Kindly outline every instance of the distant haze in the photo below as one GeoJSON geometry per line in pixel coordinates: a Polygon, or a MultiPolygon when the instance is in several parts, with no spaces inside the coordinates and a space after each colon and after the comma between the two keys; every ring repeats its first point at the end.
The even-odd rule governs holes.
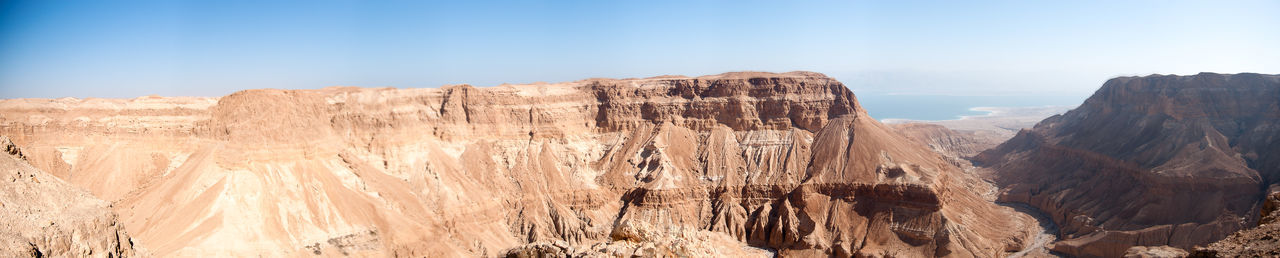
{"type": "Polygon", "coordinates": [[[822,72],[841,80],[859,95],[884,94],[982,96],[1087,96],[1108,78],[1125,75],[1258,72],[1280,74],[1280,1],[985,1],[978,3],[951,1],[829,1],[700,1],[696,3],[653,1],[550,1],[435,3],[400,1],[31,1],[0,1],[0,98],[55,97],[219,96],[250,88],[316,88],[338,85],[374,87],[428,87],[464,83],[481,86],[542,81],[569,81],[593,77],[644,77],[668,74],[701,75],[742,70],[782,71],[803,70],[822,72]]]}

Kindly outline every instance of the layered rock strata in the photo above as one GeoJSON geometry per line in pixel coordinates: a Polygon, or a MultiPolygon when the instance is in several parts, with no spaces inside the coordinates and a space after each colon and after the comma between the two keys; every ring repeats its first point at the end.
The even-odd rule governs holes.
{"type": "Polygon", "coordinates": [[[995,178],[1003,191],[1000,198],[1004,201],[1028,203],[1048,213],[1060,227],[1060,240],[1053,250],[1072,255],[1114,257],[1122,255],[1132,246],[1170,246],[1185,249],[1215,241],[1255,223],[1265,188],[1280,179],[1280,89],[1280,76],[1251,74],[1232,75],[1204,73],[1192,76],[1171,76],[1123,77],[1110,80],[1080,107],[1062,115],[1051,117],[996,148],[982,153],[975,160],[995,170],[995,178]]]}
{"type": "Polygon", "coordinates": [[[1274,185],[1269,188],[1269,193],[1262,206],[1259,223],[1256,227],[1243,230],[1233,233],[1226,238],[1203,247],[1196,247],[1190,257],[1271,257],[1280,256],[1280,212],[1276,212],[1280,207],[1280,185],[1274,185]]]}
{"type": "Polygon", "coordinates": [[[114,203],[126,227],[149,249],[161,256],[337,254],[421,256],[483,256],[596,252],[628,255],[732,255],[770,249],[782,255],[991,257],[1019,248],[1030,233],[1020,229],[1030,219],[983,199],[968,187],[976,181],[921,144],[911,142],[868,116],[845,86],[819,73],[732,73],[692,78],[671,76],[642,79],[596,79],[554,84],[509,85],[487,88],[457,85],[433,89],[379,89],[344,87],[315,90],[247,90],[219,98],[57,99],[0,100],[0,131],[34,153],[31,162],[114,203]]]}

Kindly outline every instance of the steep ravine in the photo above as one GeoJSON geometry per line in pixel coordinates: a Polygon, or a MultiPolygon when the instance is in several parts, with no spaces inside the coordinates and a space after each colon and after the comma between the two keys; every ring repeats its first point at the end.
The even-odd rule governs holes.
{"type": "Polygon", "coordinates": [[[1009,255],[1008,258],[1035,257],[1042,257],[1052,255],[1058,255],[1050,250],[1050,244],[1057,240],[1058,227],[1048,215],[1032,206],[1021,203],[998,203],[999,205],[1013,208],[1017,211],[1031,216],[1037,220],[1037,225],[1032,231],[1037,233],[1029,243],[1020,250],[1009,255]]]}
{"type": "Polygon", "coordinates": [[[1022,227],[1034,233],[1020,250],[1009,253],[1007,257],[1055,257],[1063,254],[1051,251],[1052,243],[1057,240],[1058,228],[1050,216],[1032,206],[1023,203],[997,202],[1001,190],[990,179],[992,172],[987,168],[976,166],[969,160],[970,156],[994,146],[993,139],[986,139],[987,144],[974,138],[975,133],[971,131],[957,131],[941,125],[926,123],[889,124],[897,133],[901,134],[907,138],[929,147],[934,151],[948,158],[948,161],[964,169],[966,174],[976,175],[984,179],[973,185],[984,199],[1012,209],[1034,219],[1036,223],[1023,224],[1022,227]]]}
{"type": "Polygon", "coordinates": [[[995,171],[993,178],[1002,189],[1000,201],[1029,204],[1045,212],[1060,226],[1059,241],[1054,244],[1054,251],[1085,257],[1114,257],[1126,254],[1130,249],[1163,252],[1165,245],[1186,250],[1213,242],[1256,223],[1266,187],[1280,178],[1280,143],[1280,75],[1202,73],[1191,76],[1155,75],[1143,77],[1123,77],[1110,80],[1078,108],[1061,115],[1050,117],[995,148],[983,152],[974,159],[995,171]]]}

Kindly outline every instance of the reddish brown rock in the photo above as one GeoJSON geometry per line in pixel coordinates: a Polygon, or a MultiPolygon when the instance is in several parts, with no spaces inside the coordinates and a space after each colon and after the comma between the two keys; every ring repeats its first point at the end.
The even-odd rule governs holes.
{"type": "Polygon", "coordinates": [[[1191,253],[1191,257],[1271,257],[1280,256],[1280,212],[1276,212],[1280,207],[1280,186],[1274,184],[1268,189],[1270,193],[1264,202],[1260,214],[1259,226],[1235,232],[1226,238],[1203,247],[1198,247],[1191,253]]]}
{"type": "Polygon", "coordinates": [[[1065,114],[1049,118],[998,147],[980,154],[976,160],[996,170],[996,182],[1002,187],[1001,200],[1031,204],[1048,213],[1061,228],[1060,240],[1053,250],[1073,255],[1113,257],[1122,255],[1129,247],[1166,245],[1186,249],[1217,240],[1256,222],[1264,187],[1280,179],[1280,123],[1280,76],[1252,74],[1230,75],[1203,73],[1193,76],[1169,76],[1127,77],[1110,80],[1080,107],[1065,114]]]}

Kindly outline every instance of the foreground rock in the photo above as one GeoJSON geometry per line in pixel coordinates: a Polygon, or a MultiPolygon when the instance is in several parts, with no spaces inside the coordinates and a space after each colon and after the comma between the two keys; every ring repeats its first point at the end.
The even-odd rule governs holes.
{"type": "Polygon", "coordinates": [[[127,257],[137,255],[131,239],[106,202],[95,198],[58,178],[36,169],[27,163],[21,149],[13,145],[7,137],[0,136],[0,146],[6,153],[0,155],[0,257],[127,257]]]}
{"type": "Polygon", "coordinates": [[[1273,257],[1280,256],[1280,212],[1276,212],[1280,207],[1280,186],[1273,185],[1269,190],[1270,193],[1264,202],[1260,215],[1259,225],[1253,228],[1239,231],[1222,240],[1216,242],[1204,247],[1199,247],[1192,253],[1192,257],[1273,257]]]}
{"type": "Polygon", "coordinates": [[[1215,241],[1256,222],[1265,187],[1280,178],[1280,87],[1280,76],[1251,74],[1228,75],[1203,73],[1195,76],[1167,76],[1127,77],[1110,80],[1080,107],[1063,115],[1051,117],[996,148],[982,153],[975,159],[995,170],[996,181],[1003,189],[1001,201],[1028,203],[1049,214],[1061,228],[1060,241],[1055,244],[1055,251],[1078,256],[1119,257],[1133,246],[1169,246],[1185,249],[1215,241]]]}
{"type": "Polygon", "coordinates": [[[128,229],[147,247],[162,256],[353,255],[439,256],[558,255],[566,254],[735,256],[773,250],[782,255],[992,257],[1020,248],[1031,233],[1023,228],[1031,219],[983,199],[970,187],[978,182],[925,147],[902,137],[868,116],[844,85],[819,73],[796,72],[784,74],[734,73],[693,78],[675,76],[624,80],[596,79],[556,84],[510,85],[482,89],[463,85],[431,89],[330,88],[318,90],[248,90],[220,98],[141,98],[129,100],[25,99],[0,101],[0,132],[12,134],[21,145],[39,152],[32,163],[66,170],[65,179],[113,202],[128,229]]]}
{"type": "Polygon", "coordinates": [[[1124,257],[1127,258],[1180,258],[1188,256],[1188,252],[1182,249],[1166,246],[1134,246],[1126,250],[1124,257]]]}

